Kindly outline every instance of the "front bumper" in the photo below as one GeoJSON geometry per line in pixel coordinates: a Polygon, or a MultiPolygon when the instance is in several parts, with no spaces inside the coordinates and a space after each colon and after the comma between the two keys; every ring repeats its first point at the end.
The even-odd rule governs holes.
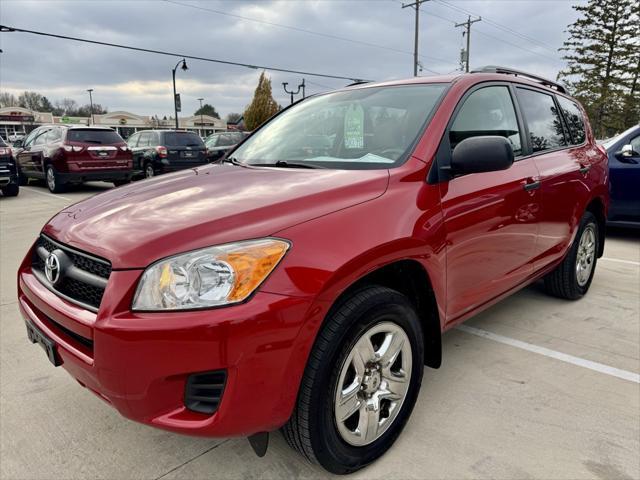
{"type": "Polygon", "coordinates": [[[15,184],[19,181],[18,180],[16,175],[1,175],[0,173],[0,186],[4,187],[10,184],[15,184]]]}
{"type": "Polygon", "coordinates": [[[245,304],[209,310],[162,313],[133,313],[128,310],[135,287],[142,272],[138,270],[112,271],[98,314],[90,312],[55,295],[38,280],[25,261],[18,274],[19,306],[23,316],[54,341],[62,366],[81,384],[115,407],[123,415],[136,421],[181,433],[205,436],[247,436],[259,432],[275,430],[287,421],[296,398],[301,372],[297,358],[301,347],[295,342],[309,310],[311,299],[258,292],[245,304]],[[184,404],[185,386],[190,373],[225,369],[227,376],[225,389],[216,413],[208,415],[191,411],[184,404]]]}

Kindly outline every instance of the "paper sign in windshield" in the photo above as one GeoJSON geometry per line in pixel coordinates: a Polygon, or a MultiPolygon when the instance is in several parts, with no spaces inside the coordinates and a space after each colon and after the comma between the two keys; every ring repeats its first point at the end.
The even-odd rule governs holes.
{"type": "Polygon", "coordinates": [[[346,149],[360,149],[364,148],[364,112],[362,106],[358,104],[351,104],[345,113],[344,122],[344,144],[346,149]]]}

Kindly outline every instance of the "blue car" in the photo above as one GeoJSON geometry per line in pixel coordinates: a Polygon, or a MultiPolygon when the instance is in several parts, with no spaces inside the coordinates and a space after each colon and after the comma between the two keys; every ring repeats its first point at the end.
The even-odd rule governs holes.
{"type": "Polygon", "coordinates": [[[629,226],[640,227],[640,125],[636,125],[616,137],[605,141],[602,145],[607,151],[609,160],[610,180],[610,194],[611,202],[608,217],[608,225],[617,226],[629,226]]]}

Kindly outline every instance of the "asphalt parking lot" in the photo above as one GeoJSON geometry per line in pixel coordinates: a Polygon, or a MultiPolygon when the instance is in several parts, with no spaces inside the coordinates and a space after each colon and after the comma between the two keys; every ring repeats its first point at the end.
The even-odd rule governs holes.
{"type": "MultiPolygon", "coordinates": [[[[389,452],[377,463],[357,473],[352,478],[439,478],[640,479],[640,234],[616,230],[608,235],[604,258],[599,261],[590,293],[577,303],[547,297],[539,285],[531,286],[467,322],[464,328],[445,333],[443,367],[438,370],[426,369],[420,397],[407,428],[389,452]]],[[[279,434],[272,435],[269,451],[263,459],[256,457],[245,439],[197,439],[168,433],[128,421],[74,381],[62,368],[53,369],[41,349],[27,341],[25,328],[16,304],[15,271],[46,219],[67,205],[111,186],[97,182],[55,197],[40,185],[23,188],[18,198],[0,198],[0,475],[1,479],[106,478],[322,478],[329,476],[291,451],[279,434]]]]}

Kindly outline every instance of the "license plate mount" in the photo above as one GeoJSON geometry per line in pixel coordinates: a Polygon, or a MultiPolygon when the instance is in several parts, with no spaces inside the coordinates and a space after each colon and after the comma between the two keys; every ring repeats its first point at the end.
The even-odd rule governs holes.
{"type": "Polygon", "coordinates": [[[61,361],[59,355],[57,354],[55,342],[51,339],[30,321],[26,321],[27,335],[31,343],[36,343],[42,347],[51,363],[56,367],[61,365],[61,361]]]}

